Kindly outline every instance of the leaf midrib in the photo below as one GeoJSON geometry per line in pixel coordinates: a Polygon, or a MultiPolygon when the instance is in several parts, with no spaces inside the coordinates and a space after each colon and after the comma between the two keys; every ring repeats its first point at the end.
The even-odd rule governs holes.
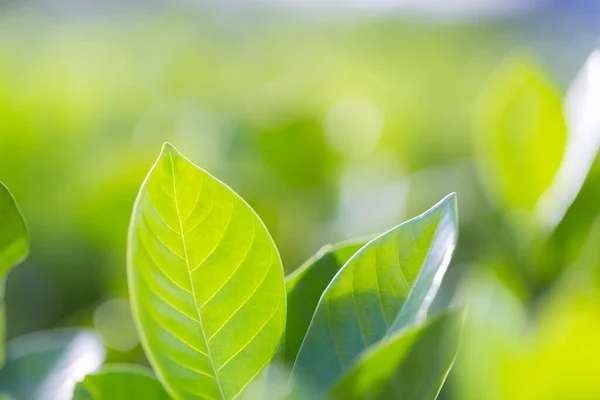
{"type": "Polygon", "coordinates": [[[173,197],[177,216],[180,227],[182,242],[184,253],[184,259],[188,273],[191,291],[191,295],[198,318],[198,322],[207,351],[210,364],[221,398],[226,399],[218,374],[218,372],[214,364],[209,342],[208,342],[202,319],[196,297],[191,268],[190,267],[185,237],[185,233],[178,203],[175,175],[175,171],[172,154],[173,153],[169,152],[173,184],[173,189],[174,195],[173,197]]]}

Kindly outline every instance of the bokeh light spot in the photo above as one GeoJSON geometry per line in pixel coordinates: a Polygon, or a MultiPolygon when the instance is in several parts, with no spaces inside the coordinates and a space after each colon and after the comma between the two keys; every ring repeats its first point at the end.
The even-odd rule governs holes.
{"type": "Polygon", "coordinates": [[[108,300],[99,306],[94,313],[93,319],[95,328],[100,335],[106,346],[119,351],[127,351],[133,349],[139,342],[131,314],[129,303],[126,299],[115,298],[108,300]]]}

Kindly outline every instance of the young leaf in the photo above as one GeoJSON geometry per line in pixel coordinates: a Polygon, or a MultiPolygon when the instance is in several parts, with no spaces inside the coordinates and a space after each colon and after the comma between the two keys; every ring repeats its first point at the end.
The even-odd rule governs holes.
{"type": "Polygon", "coordinates": [[[453,193],[422,215],[406,222],[374,239],[352,256],[328,286],[320,300],[316,311],[300,349],[292,372],[300,381],[306,380],[323,391],[343,373],[348,370],[365,349],[399,329],[403,329],[413,321],[420,322],[424,320],[446,270],[457,239],[456,201],[453,193]],[[417,294],[408,295],[418,280],[417,294]],[[431,280],[431,271],[435,272],[431,280]]]}
{"type": "Polygon", "coordinates": [[[284,363],[291,366],[295,360],[296,356],[322,294],[335,275],[351,256],[363,246],[364,242],[346,242],[333,246],[325,246],[314,256],[297,269],[293,274],[286,278],[287,301],[288,307],[287,325],[285,341],[284,363]]]}
{"type": "Polygon", "coordinates": [[[505,211],[517,211],[524,215],[533,215],[538,205],[539,199],[552,183],[563,158],[567,135],[566,123],[563,115],[561,98],[558,91],[539,68],[528,59],[514,57],[506,62],[490,80],[482,95],[476,114],[475,138],[476,152],[482,182],[496,203],[505,211]]]}
{"type": "Polygon", "coordinates": [[[26,335],[8,342],[6,363],[0,371],[0,393],[5,394],[20,400],[49,400],[70,398],[74,385],[88,374],[94,372],[102,365],[105,355],[105,350],[99,337],[91,331],[74,329],[63,329],[38,332],[26,335]]]}
{"type": "Polygon", "coordinates": [[[283,270],[278,252],[265,226],[251,208],[230,188],[185,158],[171,144],[165,144],[159,157],[143,183],[134,206],[128,241],[128,279],[133,313],[144,349],[158,377],[172,396],[181,399],[232,399],[237,398],[271,360],[281,340],[285,328],[286,304],[283,270]]]}
{"type": "Polygon", "coordinates": [[[385,339],[363,354],[356,363],[333,387],[328,397],[332,399],[377,399],[432,400],[436,398],[452,366],[457,352],[461,328],[459,313],[453,312],[444,312],[423,324],[385,339]]]}
{"type": "Polygon", "coordinates": [[[169,396],[151,371],[146,368],[134,365],[107,365],[95,374],[86,376],[84,380],[76,385],[73,395],[73,400],[128,400],[133,399],[156,400],[170,400],[169,396]]]}
{"type": "Polygon", "coordinates": [[[18,208],[14,199],[8,189],[0,182],[0,365],[3,365],[4,357],[5,323],[5,311],[4,296],[6,273],[13,267],[18,264],[27,256],[29,247],[28,236],[26,226],[23,218],[18,208]]]}

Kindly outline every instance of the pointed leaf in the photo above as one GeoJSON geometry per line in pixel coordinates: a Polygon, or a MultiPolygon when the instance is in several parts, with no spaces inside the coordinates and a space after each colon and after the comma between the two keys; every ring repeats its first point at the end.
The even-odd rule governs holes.
{"type": "Polygon", "coordinates": [[[95,371],[102,365],[105,355],[105,350],[99,337],[91,331],[74,329],[65,329],[36,332],[14,339],[8,343],[6,364],[0,371],[0,393],[5,394],[20,400],[45,400],[66,399],[71,395],[76,382],[82,380],[86,375],[95,371]]]}
{"type": "Polygon", "coordinates": [[[490,80],[483,93],[476,113],[475,140],[477,159],[482,182],[494,201],[505,211],[517,211],[524,215],[532,215],[535,210],[542,195],[552,183],[563,158],[567,135],[566,123],[563,115],[561,98],[559,92],[535,63],[525,57],[513,57],[505,62],[490,80]]]}
{"type": "Polygon", "coordinates": [[[364,350],[398,329],[405,329],[413,322],[421,323],[427,315],[455,246],[457,235],[455,195],[449,195],[434,207],[420,216],[406,222],[374,239],[352,256],[332,281],[321,298],[297,357],[292,373],[299,379],[309,381],[323,391],[352,365],[364,350]],[[417,294],[410,294],[417,281],[417,294]]]}
{"type": "Polygon", "coordinates": [[[281,340],[285,324],[286,303],[283,270],[278,252],[265,226],[251,208],[227,186],[188,160],[169,144],[165,144],[157,161],[142,185],[135,204],[130,228],[128,248],[128,279],[133,313],[144,349],[158,377],[173,397],[184,399],[232,399],[238,397],[271,360],[281,340]]]}
{"type": "Polygon", "coordinates": [[[84,380],[76,385],[72,400],[128,400],[133,399],[156,400],[169,400],[170,398],[160,383],[149,369],[134,365],[107,365],[95,374],[86,376],[84,380]]]}
{"type": "Polygon", "coordinates": [[[6,187],[0,182],[0,278],[3,278],[8,271],[14,266],[21,262],[27,255],[29,246],[27,232],[25,223],[13,197],[6,187]]]}
{"type": "Polygon", "coordinates": [[[6,274],[10,269],[18,264],[27,256],[29,247],[28,236],[26,226],[23,218],[18,208],[14,199],[8,189],[0,182],[0,365],[2,365],[4,358],[5,320],[5,310],[4,295],[6,274]]]}
{"type": "Polygon", "coordinates": [[[320,298],[324,291],[335,275],[351,256],[355,254],[366,242],[361,241],[356,242],[346,242],[333,246],[329,245],[322,248],[315,256],[308,260],[291,275],[286,280],[288,312],[285,345],[284,362],[290,366],[293,364],[320,298]]]}
{"type": "Polygon", "coordinates": [[[329,398],[344,400],[375,399],[432,400],[436,398],[452,366],[458,347],[461,327],[460,314],[455,312],[445,312],[440,315],[432,318],[424,324],[408,330],[399,332],[385,339],[364,353],[357,362],[334,386],[329,394],[329,398]]]}

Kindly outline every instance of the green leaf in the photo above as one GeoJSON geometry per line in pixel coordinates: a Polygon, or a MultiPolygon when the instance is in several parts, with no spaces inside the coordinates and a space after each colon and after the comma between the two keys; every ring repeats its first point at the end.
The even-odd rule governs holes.
{"type": "Polygon", "coordinates": [[[84,380],[76,385],[73,396],[73,400],[128,400],[133,399],[156,400],[169,400],[170,398],[160,383],[149,369],[134,365],[106,365],[101,370],[94,374],[86,376],[84,380]]]}
{"type": "Polygon", "coordinates": [[[18,264],[27,256],[29,247],[29,241],[25,223],[13,197],[7,188],[0,181],[0,365],[2,365],[4,358],[5,324],[5,309],[4,296],[6,275],[9,270],[18,264]]]}
{"type": "Polygon", "coordinates": [[[395,334],[383,340],[363,354],[356,363],[333,387],[329,394],[329,398],[346,400],[359,399],[375,399],[432,400],[436,398],[452,366],[457,352],[462,323],[459,312],[443,312],[442,314],[432,318],[422,325],[395,334]]]}
{"type": "Polygon", "coordinates": [[[562,160],[567,138],[567,130],[559,92],[541,70],[532,61],[525,57],[513,57],[505,62],[491,78],[482,95],[476,113],[475,136],[476,154],[482,182],[494,201],[504,210],[531,216],[535,212],[542,194],[551,186],[562,160]]]}
{"type": "Polygon", "coordinates": [[[0,393],[22,400],[49,400],[69,398],[72,393],[74,385],[88,374],[98,369],[104,361],[105,351],[100,339],[96,334],[87,330],[69,329],[36,332],[14,339],[8,343],[6,363],[0,371],[0,393]]]}
{"type": "Polygon", "coordinates": [[[130,227],[128,249],[128,279],[133,313],[144,349],[158,377],[172,396],[181,399],[232,399],[238,397],[271,360],[277,349],[285,329],[286,303],[283,270],[278,252],[265,226],[251,208],[230,188],[188,160],[169,144],[165,144],[159,157],[142,185],[135,204],[130,227]]]}
{"type": "Polygon", "coordinates": [[[329,245],[325,246],[314,256],[308,260],[292,274],[286,278],[287,299],[288,311],[285,345],[284,362],[291,366],[294,362],[319,300],[324,291],[335,275],[351,256],[355,254],[365,243],[363,240],[356,242],[346,242],[333,246],[329,245]]]}
{"type": "Polygon", "coordinates": [[[8,189],[0,182],[0,278],[3,278],[10,269],[19,263],[27,256],[29,245],[27,232],[24,220],[18,208],[14,199],[8,189]]]}
{"type": "Polygon", "coordinates": [[[453,193],[422,215],[406,222],[374,239],[352,256],[329,285],[321,298],[297,357],[292,373],[300,381],[305,381],[324,391],[342,374],[350,368],[364,350],[384,337],[413,324],[419,324],[424,321],[436,295],[456,244],[457,233],[456,199],[453,193]]]}

